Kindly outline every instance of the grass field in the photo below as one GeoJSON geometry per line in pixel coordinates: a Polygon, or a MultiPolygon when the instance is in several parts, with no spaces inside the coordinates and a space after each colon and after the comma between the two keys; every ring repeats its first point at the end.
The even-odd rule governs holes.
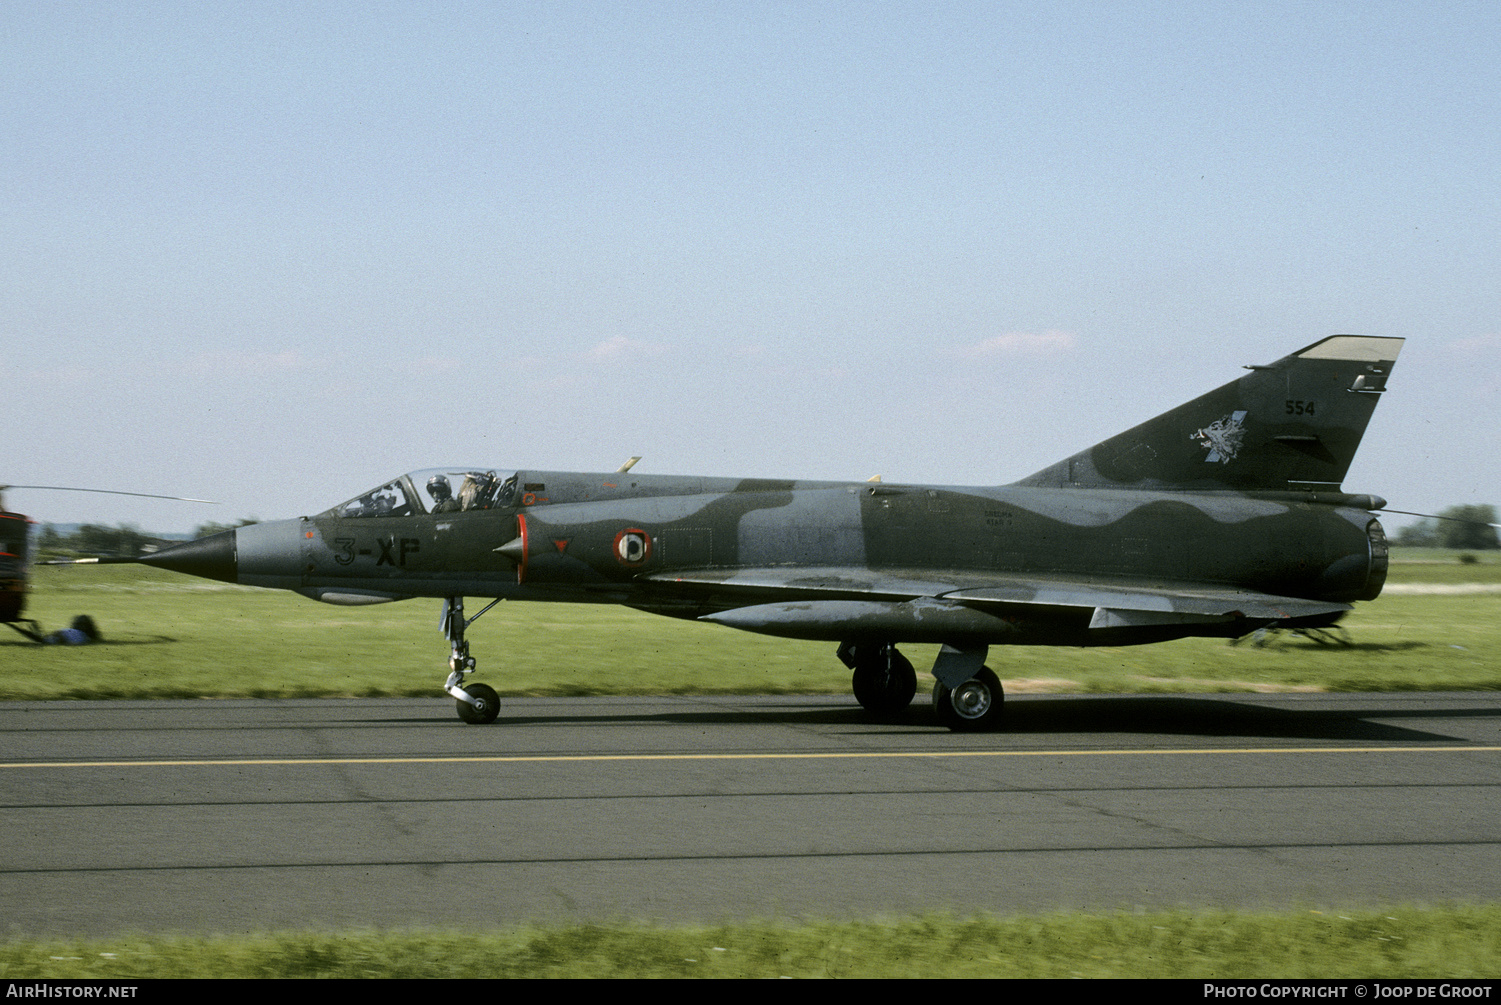
{"type": "MultiPolygon", "coordinates": [[[[224,697],[439,696],[448,650],[438,628],[438,601],[418,600],[361,608],[330,607],[287,593],[210,582],[144,567],[37,567],[28,613],[49,629],[63,627],[79,612],[94,616],[107,644],[88,647],[38,647],[16,635],[0,639],[0,699],[224,697]]],[[[1263,647],[1200,638],[1140,647],[1094,649],[1023,647],[992,650],[991,663],[1011,691],[1118,692],[1497,689],[1501,683],[1501,565],[1493,554],[1466,566],[1449,553],[1414,549],[1399,554],[1382,599],[1359,606],[1345,622],[1355,644],[1331,648],[1283,635],[1263,647]]],[[[480,679],[504,695],[740,693],[848,694],[850,677],[827,644],[775,639],[608,606],[502,603],[469,630],[480,679]]],[[[920,671],[932,664],[935,646],[903,647],[920,671]]]]}
{"type": "Polygon", "coordinates": [[[1063,914],[1015,918],[923,916],[869,922],[755,923],[704,928],[604,925],[520,929],[495,933],[409,932],[320,934],[286,933],[237,938],[140,936],[101,940],[14,941],[0,946],[0,978],[111,979],[165,977],[312,978],[654,977],[841,978],[1083,977],[1264,979],[1283,978],[1480,978],[1496,976],[1501,958],[1501,907],[1454,907],[1327,912],[1304,910],[1265,914],[1217,911],[1095,915],[1063,914]]]}

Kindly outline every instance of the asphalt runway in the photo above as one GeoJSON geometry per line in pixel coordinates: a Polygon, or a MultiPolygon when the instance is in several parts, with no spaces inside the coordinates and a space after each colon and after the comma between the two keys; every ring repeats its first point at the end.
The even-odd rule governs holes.
{"type": "Polygon", "coordinates": [[[1501,899],[1501,695],[1480,693],[1334,695],[1084,696],[1022,695],[1008,699],[1008,731],[973,737],[939,728],[922,697],[903,719],[873,722],[847,699],[794,697],[504,699],[500,721],[486,728],[461,725],[449,700],[269,700],[0,703],[0,904],[9,934],[108,934],[128,930],[202,932],[413,925],[469,928],[578,919],[707,922],[745,918],[866,917],[931,909],[1005,912],[1183,906],[1290,907],[1501,899]]]}

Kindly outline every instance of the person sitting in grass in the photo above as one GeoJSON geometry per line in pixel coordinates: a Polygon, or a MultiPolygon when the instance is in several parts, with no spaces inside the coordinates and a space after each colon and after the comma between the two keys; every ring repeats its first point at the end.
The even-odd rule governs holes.
{"type": "Polygon", "coordinates": [[[42,639],[45,645],[68,645],[72,646],[92,644],[102,640],[99,630],[89,615],[79,615],[73,621],[70,627],[49,634],[42,639]]]}

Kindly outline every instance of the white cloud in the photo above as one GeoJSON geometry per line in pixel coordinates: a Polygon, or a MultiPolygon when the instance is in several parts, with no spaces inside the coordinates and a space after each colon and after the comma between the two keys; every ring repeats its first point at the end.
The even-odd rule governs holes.
{"type": "Polygon", "coordinates": [[[994,336],[955,350],[955,354],[965,359],[983,359],[1016,356],[1051,356],[1071,353],[1077,345],[1076,336],[1069,332],[1053,330],[1039,333],[1023,332],[1012,332],[994,336]]]}
{"type": "Polygon", "coordinates": [[[460,364],[458,359],[448,356],[426,356],[414,360],[410,365],[412,371],[420,375],[438,375],[455,372],[460,369],[460,364]]]}
{"type": "Polygon", "coordinates": [[[611,360],[623,358],[633,355],[658,355],[662,351],[659,346],[626,337],[621,335],[617,335],[594,346],[585,354],[589,359],[602,360],[611,360]]]}
{"type": "Polygon", "coordinates": [[[1460,339],[1452,342],[1445,347],[1448,351],[1467,358],[1476,359],[1493,358],[1496,354],[1501,353],[1501,334],[1487,334],[1460,339]]]}
{"type": "Polygon", "coordinates": [[[1501,390],[1501,334],[1486,334],[1459,339],[1446,344],[1443,348],[1453,361],[1457,382],[1477,387],[1484,393],[1492,395],[1501,390]]]}
{"type": "Polygon", "coordinates": [[[191,368],[202,373],[211,373],[249,375],[264,375],[305,371],[315,369],[319,364],[297,350],[285,350],[278,352],[216,352],[201,354],[192,361],[191,368]]]}
{"type": "Polygon", "coordinates": [[[101,372],[79,365],[62,364],[23,371],[0,368],[0,376],[8,383],[24,384],[28,386],[57,388],[85,385],[103,376],[101,372]]]}

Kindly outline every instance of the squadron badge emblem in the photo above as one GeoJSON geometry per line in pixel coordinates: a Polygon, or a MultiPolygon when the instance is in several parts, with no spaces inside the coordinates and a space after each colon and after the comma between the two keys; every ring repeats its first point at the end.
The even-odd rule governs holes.
{"type": "Polygon", "coordinates": [[[1240,410],[1196,431],[1190,438],[1199,442],[1200,446],[1207,450],[1206,463],[1227,463],[1235,458],[1242,446],[1245,431],[1243,421],[1248,412],[1240,410]]]}

